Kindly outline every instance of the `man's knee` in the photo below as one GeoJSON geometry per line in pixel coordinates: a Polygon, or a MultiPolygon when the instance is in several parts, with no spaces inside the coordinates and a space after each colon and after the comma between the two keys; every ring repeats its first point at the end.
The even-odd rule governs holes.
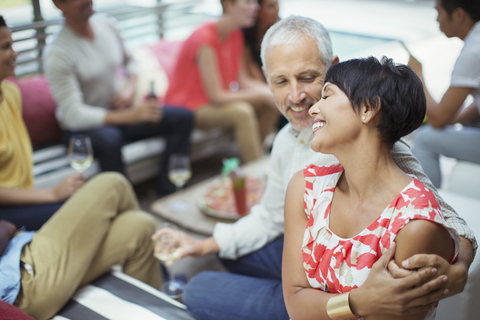
{"type": "Polygon", "coordinates": [[[131,184],[123,174],[116,172],[108,171],[110,172],[103,172],[96,175],[92,178],[90,179],[89,184],[100,184],[105,185],[106,188],[116,188],[131,187],[131,184]]]}

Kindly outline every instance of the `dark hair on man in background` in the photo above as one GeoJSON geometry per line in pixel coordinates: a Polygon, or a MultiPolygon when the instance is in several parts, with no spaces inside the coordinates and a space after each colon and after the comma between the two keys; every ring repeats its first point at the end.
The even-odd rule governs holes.
{"type": "Polygon", "coordinates": [[[421,81],[411,68],[405,65],[395,65],[392,59],[385,57],[380,61],[374,57],[369,57],[364,59],[354,59],[343,62],[330,67],[326,74],[325,81],[334,84],[344,92],[350,101],[355,112],[359,112],[362,105],[370,106],[374,110],[380,109],[379,115],[380,119],[377,127],[383,142],[390,147],[402,137],[417,129],[423,122],[426,112],[426,99],[421,81]]]}
{"type": "Polygon", "coordinates": [[[7,27],[6,23],[2,15],[0,15],[0,27],[7,27]]]}
{"type": "Polygon", "coordinates": [[[480,0],[441,0],[441,6],[445,9],[449,16],[451,16],[453,12],[456,8],[462,8],[470,17],[474,22],[480,21],[480,0]]]}

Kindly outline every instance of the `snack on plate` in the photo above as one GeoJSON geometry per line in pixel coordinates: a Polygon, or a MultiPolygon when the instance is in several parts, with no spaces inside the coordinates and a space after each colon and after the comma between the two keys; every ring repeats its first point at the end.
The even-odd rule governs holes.
{"type": "MultiPolygon", "coordinates": [[[[204,197],[200,198],[198,203],[201,210],[206,214],[214,217],[228,219],[238,219],[241,217],[237,212],[234,194],[232,184],[232,180],[227,177],[223,177],[214,181],[212,184],[207,190],[204,197]]],[[[259,178],[246,176],[245,180],[246,194],[246,202],[247,212],[249,212],[252,206],[259,203],[266,187],[265,182],[259,178]]]]}

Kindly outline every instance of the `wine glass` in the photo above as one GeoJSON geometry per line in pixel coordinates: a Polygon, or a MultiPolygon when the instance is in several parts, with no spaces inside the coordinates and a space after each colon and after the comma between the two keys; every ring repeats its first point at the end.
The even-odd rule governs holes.
{"type": "Polygon", "coordinates": [[[93,152],[91,140],[89,136],[85,135],[75,135],[70,138],[68,152],[70,162],[70,166],[78,172],[81,173],[85,172],[91,165],[93,161],[93,152]]]}
{"type": "MultiPolygon", "coordinates": [[[[182,188],[191,177],[191,172],[190,159],[187,154],[172,154],[169,159],[169,168],[168,175],[169,179],[177,188],[177,192],[181,190],[182,188]]],[[[190,206],[186,201],[180,200],[175,200],[170,203],[170,207],[173,211],[180,212],[187,211],[190,206]]]]}
{"type": "Polygon", "coordinates": [[[166,294],[175,299],[182,297],[184,283],[181,282],[175,279],[172,266],[174,261],[178,258],[178,254],[182,249],[179,237],[178,227],[176,225],[169,223],[164,223],[159,228],[165,232],[155,241],[155,257],[161,261],[166,265],[169,275],[169,281],[165,281],[161,289],[166,294]]]}

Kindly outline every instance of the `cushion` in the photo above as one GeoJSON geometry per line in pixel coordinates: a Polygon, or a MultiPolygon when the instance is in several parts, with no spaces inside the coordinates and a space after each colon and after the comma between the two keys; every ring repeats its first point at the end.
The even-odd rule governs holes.
{"type": "Polygon", "coordinates": [[[34,320],[33,318],[27,315],[22,311],[16,307],[4,301],[0,300],[0,315],[2,320],[34,320]]]}
{"type": "Polygon", "coordinates": [[[34,146],[58,143],[60,138],[60,129],[55,117],[55,111],[56,105],[52,95],[47,81],[44,75],[30,76],[20,78],[9,78],[9,80],[17,84],[20,90],[22,99],[22,107],[23,117],[32,142],[34,146]]]}
{"type": "Polygon", "coordinates": [[[176,61],[179,54],[184,41],[169,41],[161,40],[156,43],[150,46],[151,50],[165,70],[169,79],[171,77],[174,71],[176,61]]]}
{"type": "Polygon", "coordinates": [[[145,100],[146,96],[151,92],[151,82],[153,81],[156,96],[161,99],[165,95],[169,81],[165,70],[151,49],[146,46],[136,48],[133,52],[133,56],[136,61],[138,66],[138,70],[136,88],[136,92],[133,101],[133,106],[138,105],[145,100]]]}
{"type": "Polygon", "coordinates": [[[170,298],[163,293],[125,274],[115,271],[110,272],[88,285],[79,288],[73,297],[57,315],[53,320],[61,319],[82,320],[86,319],[93,320],[103,320],[107,319],[126,320],[132,319],[153,320],[195,320],[186,312],[186,306],[179,302],[170,298]]]}

